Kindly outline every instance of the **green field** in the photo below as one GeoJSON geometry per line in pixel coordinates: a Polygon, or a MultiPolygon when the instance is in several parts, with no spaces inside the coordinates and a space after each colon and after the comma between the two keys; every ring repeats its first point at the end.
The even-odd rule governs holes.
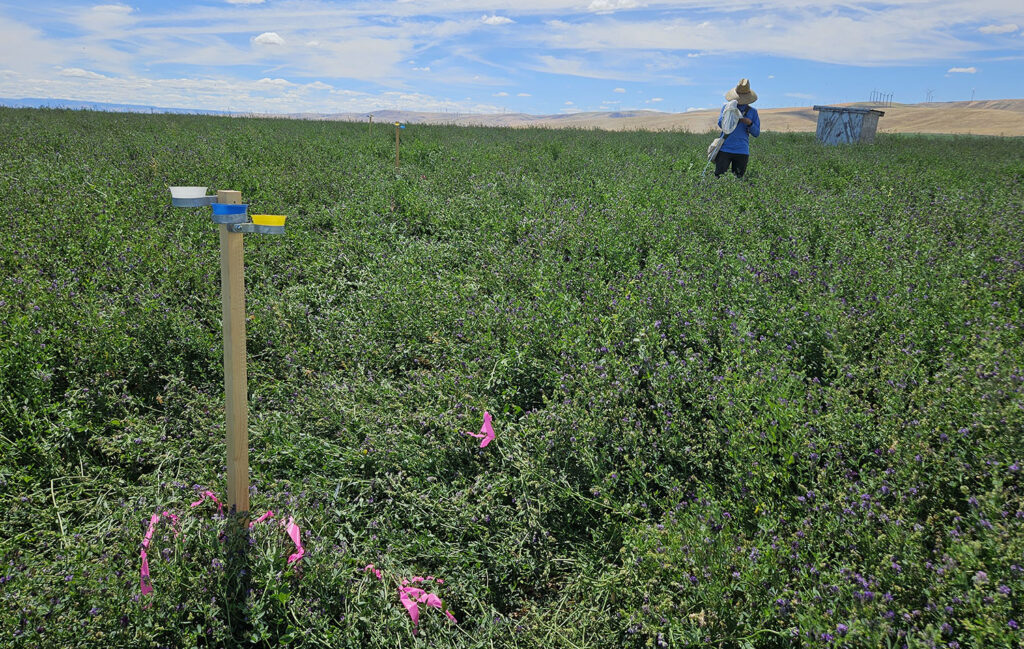
{"type": "Polygon", "coordinates": [[[411,126],[403,132],[402,169],[395,174],[393,128],[343,123],[0,109],[0,647],[204,647],[233,645],[324,647],[1017,647],[1024,636],[1024,268],[1024,140],[880,136],[875,145],[823,149],[808,135],[767,133],[756,140],[747,180],[701,178],[708,135],[411,126]],[[225,458],[218,235],[207,210],[170,207],[169,184],[240,190],[254,212],[289,214],[286,236],[246,236],[252,511],[276,516],[252,529],[243,600],[214,506],[189,507],[207,489],[224,496],[225,458]],[[458,624],[423,606],[417,634],[399,599],[400,580],[426,575],[458,624]],[[178,535],[162,521],[149,549],[153,594],[140,595],[139,550],[151,513],[179,515],[178,535]],[[293,547],[278,522],[291,515],[301,528],[306,556],[288,566],[293,547]],[[497,439],[483,450],[472,437],[491,412],[497,439]]]}

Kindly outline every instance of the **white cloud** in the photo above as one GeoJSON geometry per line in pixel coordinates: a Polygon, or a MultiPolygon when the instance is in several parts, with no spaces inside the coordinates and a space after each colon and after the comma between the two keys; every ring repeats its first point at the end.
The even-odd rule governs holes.
{"type": "Polygon", "coordinates": [[[971,74],[975,74],[978,70],[972,66],[970,67],[952,67],[947,71],[947,75],[957,73],[971,74]]]}
{"type": "Polygon", "coordinates": [[[678,76],[679,69],[685,65],[679,56],[655,51],[635,51],[625,52],[612,49],[603,51],[599,47],[597,50],[566,57],[562,57],[544,54],[536,57],[533,63],[527,63],[520,67],[548,74],[581,77],[595,79],[638,81],[654,81],[659,83],[677,85],[690,83],[689,79],[678,76]]]}
{"type": "Polygon", "coordinates": [[[564,105],[569,106],[575,105],[574,104],[574,102],[572,101],[566,101],[564,105]]]}
{"type": "Polygon", "coordinates": [[[495,93],[494,92],[492,96],[499,97],[506,97],[510,94],[504,91],[500,91],[500,92],[495,93]]]}
{"type": "Polygon", "coordinates": [[[686,113],[700,111],[711,110],[711,109],[703,107],[689,107],[683,112],[688,112],[686,113]]]}
{"type": "Polygon", "coordinates": [[[770,21],[759,13],[723,13],[710,20],[699,21],[683,17],[630,19],[615,17],[566,24],[549,22],[536,36],[541,47],[611,54],[644,51],[662,53],[701,51],[715,55],[756,54],[840,64],[865,65],[883,65],[945,59],[979,49],[980,45],[955,35],[949,26],[964,22],[963,18],[950,11],[921,12],[919,8],[899,7],[877,12],[852,14],[826,4],[824,8],[801,6],[777,9],[770,21]],[[744,33],[744,39],[735,39],[735,33],[744,33]]]}
{"type": "Polygon", "coordinates": [[[784,93],[784,96],[793,98],[804,99],[813,99],[814,95],[806,93],[792,92],[784,93]]]}
{"type": "Polygon", "coordinates": [[[481,22],[488,25],[501,25],[514,23],[515,21],[511,19],[504,16],[492,15],[485,15],[481,17],[481,22]]]}
{"type": "Polygon", "coordinates": [[[120,4],[102,4],[80,10],[71,17],[71,21],[79,27],[88,31],[104,34],[123,29],[133,23],[135,19],[132,15],[134,11],[132,7],[120,4]]]}
{"type": "Polygon", "coordinates": [[[244,5],[261,4],[266,0],[226,0],[227,3],[237,5],[244,5]]]}
{"type": "Polygon", "coordinates": [[[775,78],[775,75],[768,75],[767,78],[768,79],[770,80],[775,78]]]}
{"type": "Polygon", "coordinates": [[[267,86],[287,87],[297,85],[284,79],[280,78],[262,78],[256,82],[257,84],[267,86]]]}
{"type": "Polygon", "coordinates": [[[516,94],[516,96],[521,97],[529,97],[533,96],[529,93],[521,92],[516,94]]]}
{"type": "Polygon", "coordinates": [[[1006,24],[994,24],[981,27],[978,31],[985,34],[1004,34],[1018,31],[1019,27],[1017,24],[1008,23],[1006,24]]]}
{"type": "Polygon", "coordinates": [[[615,87],[612,92],[622,94],[626,93],[626,89],[619,87],[615,87]]]}
{"type": "Polygon", "coordinates": [[[281,46],[285,45],[284,39],[275,32],[263,32],[252,40],[253,43],[259,45],[266,45],[281,46]]]}
{"type": "Polygon", "coordinates": [[[664,101],[664,99],[660,97],[655,97],[649,100],[649,101],[653,103],[655,103],[664,101]]]}
{"type": "Polygon", "coordinates": [[[126,15],[132,13],[133,9],[129,5],[113,4],[107,4],[105,5],[96,5],[91,8],[91,11],[96,13],[117,14],[126,15]]]}
{"type": "Polygon", "coordinates": [[[620,10],[633,9],[642,5],[634,0],[592,0],[588,7],[589,11],[602,14],[609,13],[620,10]]]}
{"type": "Polygon", "coordinates": [[[431,68],[429,66],[425,66],[423,67],[413,67],[412,70],[415,71],[430,72],[431,68]]]}
{"type": "Polygon", "coordinates": [[[63,68],[58,72],[61,76],[78,78],[99,80],[108,78],[107,76],[97,73],[79,68],[63,68]]]}

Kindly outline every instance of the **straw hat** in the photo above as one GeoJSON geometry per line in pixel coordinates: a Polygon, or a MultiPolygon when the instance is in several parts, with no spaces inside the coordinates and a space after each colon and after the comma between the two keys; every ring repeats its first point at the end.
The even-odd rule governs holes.
{"type": "Polygon", "coordinates": [[[753,103],[758,99],[757,94],[750,89],[749,80],[743,77],[734,89],[731,89],[724,94],[727,101],[736,100],[738,105],[744,105],[753,103]]]}

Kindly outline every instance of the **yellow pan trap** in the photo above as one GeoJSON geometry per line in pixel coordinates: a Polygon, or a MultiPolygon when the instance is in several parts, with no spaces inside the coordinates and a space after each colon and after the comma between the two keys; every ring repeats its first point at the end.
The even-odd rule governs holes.
{"type": "Polygon", "coordinates": [[[251,217],[252,223],[256,225],[273,226],[284,226],[287,216],[283,215],[253,214],[251,217]]]}

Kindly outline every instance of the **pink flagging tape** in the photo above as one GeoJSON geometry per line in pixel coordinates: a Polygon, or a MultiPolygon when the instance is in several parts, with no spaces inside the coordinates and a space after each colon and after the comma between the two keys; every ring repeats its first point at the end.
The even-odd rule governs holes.
{"type": "Polygon", "coordinates": [[[178,522],[178,516],[165,510],[160,514],[164,517],[172,521],[172,528],[175,533],[175,538],[178,534],[178,528],[177,530],[178,522]]]}
{"type": "Polygon", "coordinates": [[[157,524],[160,520],[162,516],[170,520],[176,537],[178,534],[177,526],[178,520],[177,516],[166,511],[159,514],[155,513],[151,515],[148,527],[141,544],[140,553],[141,564],[140,569],[140,588],[142,596],[153,592],[151,582],[147,551],[149,547],[157,524]]]}
{"type": "Polygon", "coordinates": [[[203,503],[207,499],[212,500],[217,506],[218,514],[223,516],[223,505],[212,491],[207,490],[202,493],[202,497],[198,500],[191,503],[190,507],[194,508],[203,503]]]}
{"type": "Polygon", "coordinates": [[[284,529],[295,545],[297,551],[288,557],[288,563],[290,564],[301,559],[304,556],[305,552],[300,540],[300,530],[292,517],[289,517],[284,529]]]}
{"type": "MultiPolygon", "coordinates": [[[[425,577],[419,576],[414,576],[410,578],[401,580],[399,590],[399,600],[410,616],[414,626],[414,633],[416,633],[420,616],[419,604],[423,604],[444,612],[445,616],[453,623],[458,624],[457,620],[450,610],[444,610],[442,601],[438,595],[427,591],[423,588],[410,585],[411,584],[420,584],[425,585],[430,582],[434,582],[438,584],[443,584],[445,580],[429,576],[425,577]]],[[[375,568],[373,564],[368,564],[362,571],[371,573],[379,580],[384,579],[381,571],[375,568]]]]}
{"type": "Polygon", "coordinates": [[[147,552],[156,525],[160,518],[160,514],[153,514],[150,518],[149,526],[142,542],[140,552],[141,565],[140,570],[140,588],[142,595],[146,595],[154,591],[150,583],[150,571],[147,552]]]}
{"type": "Polygon", "coordinates": [[[484,416],[484,422],[479,433],[463,433],[465,434],[482,440],[479,447],[483,448],[487,447],[490,442],[494,440],[495,434],[492,424],[492,417],[489,412],[485,411],[484,416]]]}
{"type": "Polygon", "coordinates": [[[419,609],[415,598],[415,593],[423,593],[422,589],[418,589],[409,587],[401,587],[399,591],[400,602],[406,609],[412,620],[415,629],[418,625],[419,617],[419,609]]]}
{"type": "MultiPolygon", "coordinates": [[[[140,551],[140,589],[143,596],[147,595],[153,592],[150,569],[148,561],[148,552],[156,526],[162,517],[170,521],[176,539],[179,533],[179,517],[175,514],[165,510],[151,515],[148,527],[141,544],[140,551]]],[[[289,517],[287,522],[282,522],[286,532],[295,545],[297,551],[288,557],[289,565],[303,558],[305,550],[301,543],[300,536],[301,532],[293,517],[289,517]]],[[[191,503],[190,507],[194,508],[200,505],[206,500],[212,500],[217,506],[218,514],[223,516],[223,504],[211,490],[203,491],[200,499],[191,503]]],[[[268,510],[262,515],[248,524],[250,529],[257,524],[274,517],[274,511],[268,510]]]]}
{"type": "MultiPolygon", "coordinates": [[[[441,599],[434,593],[427,592],[421,588],[404,585],[399,588],[399,597],[401,604],[405,607],[411,618],[414,626],[414,634],[418,625],[419,617],[419,609],[418,604],[422,603],[443,612],[450,621],[457,624],[456,618],[449,610],[445,610],[441,599]]],[[[413,581],[427,581],[422,578],[413,577],[413,581]]]]}
{"type": "Polygon", "coordinates": [[[250,529],[256,525],[256,524],[261,523],[270,518],[273,518],[274,514],[272,510],[269,510],[258,518],[250,522],[249,525],[250,529]]]}

